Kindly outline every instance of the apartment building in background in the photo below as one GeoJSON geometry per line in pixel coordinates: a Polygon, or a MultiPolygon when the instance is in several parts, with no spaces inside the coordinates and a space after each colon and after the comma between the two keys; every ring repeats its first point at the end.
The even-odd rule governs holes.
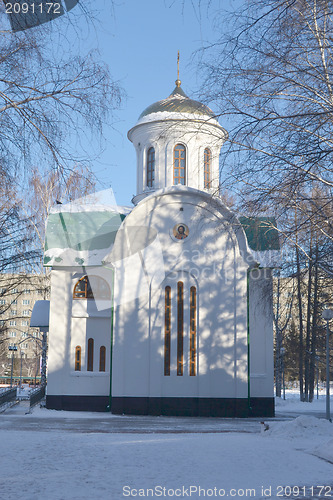
{"type": "Polygon", "coordinates": [[[30,319],[33,307],[37,300],[47,300],[49,297],[49,276],[45,274],[29,274],[21,273],[17,274],[0,274],[0,378],[9,377],[11,370],[12,357],[14,351],[13,369],[14,376],[18,376],[33,377],[40,374],[40,360],[42,344],[42,335],[37,328],[30,328],[30,319]],[[16,345],[16,351],[10,349],[16,345]]]}

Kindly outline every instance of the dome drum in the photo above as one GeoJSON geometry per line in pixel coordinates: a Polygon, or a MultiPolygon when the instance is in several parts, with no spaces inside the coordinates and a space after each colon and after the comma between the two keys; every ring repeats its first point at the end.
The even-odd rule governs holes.
{"type": "Polygon", "coordinates": [[[201,190],[210,190],[215,193],[219,190],[219,152],[227,137],[227,133],[216,120],[213,113],[207,106],[188,98],[180,87],[176,88],[168,98],[148,106],[140,116],[138,122],[128,133],[128,137],[135,147],[137,152],[137,193],[133,200],[134,205],[157,189],[164,189],[178,183],[201,190]],[[175,154],[175,147],[181,143],[184,147],[184,156],[181,177],[177,168],[175,154]],[[148,151],[154,151],[154,165],[148,159],[148,151]],[[205,155],[205,151],[210,153],[205,155]]]}

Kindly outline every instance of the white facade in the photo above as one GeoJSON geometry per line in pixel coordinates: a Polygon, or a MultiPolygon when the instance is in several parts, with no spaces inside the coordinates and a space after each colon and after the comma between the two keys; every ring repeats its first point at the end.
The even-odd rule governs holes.
{"type": "MultiPolygon", "coordinates": [[[[52,269],[51,279],[50,328],[49,341],[48,378],[47,389],[48,395],[55,394],[65,396],[104,396],[110,392],[110,378],[111,320],[110,315],[111,301],[104,303],[105,309],[98,310],[93,300],[73,300],[73,290],[77,280],[85,274],[75,269],[71,270],[67,268],[52,269]],[[87,341],[90,337],[94,339],[93,365],[95,369],[87,371],[87,341]],[[105,346],[107,353],[105,371],[99,372],[99,354],[101,346],[105,346]],[[75,346],[81,346],[81,371],[75,371],[75,346]]],[[[93,270],[93,276],[105,276],[105,270],[102,268],[93,270]]],[[[78,403],[77,409],[85,408],[78,403]]]]}
{"type": "MultiPolygon", "coordinates": [[[[73,258],[72,266],[53,266],[51,288],[50,335],[47,407],[61,409],[111,409],[113,413],[231,416],[273,415],[273,348],[271,274],[269,269],[259,269],[242,226],[233,213],[218,199],[219,175],[218,159],[220,148],[228,136],[206,107],[187,98],[177,87],[169,98],[149,107],[128,134],[137,151],[137,194],[133,201],[136,206],[120,225],[111,252],[107,251],[100,266],[80,268],[73,258]],[[85,298],[74,290],[79,279],[86,275],[92,280],[104,279],[111,292],[107,299],[85,298]],[[185,147],[184,185],[173,185],[175,164],[174,151],[177,143],[185,147]],[[147,151],[154,147],[153,180],[147,186],[147,151]],[[204,152],[210,150],[210,183],[205,188],[204,169],[204,152]],[[101,351],[105,348],[105,363],[101,371],[101,351]]],[[[52,259],[52,249],[48,248],[48,258],[52,259]]]]}

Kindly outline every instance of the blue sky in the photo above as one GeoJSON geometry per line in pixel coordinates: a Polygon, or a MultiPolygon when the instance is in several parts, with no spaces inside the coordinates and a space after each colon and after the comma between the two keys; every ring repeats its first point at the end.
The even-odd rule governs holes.
{"type": "Polygon", "coordinates": [[[99,159],[95,161],[94,171],[103,183],[103,187],[112,187],[118,204],[129,204],[136,187],[136,160],[134,148],[127,138],[127,132],[136,122],[142,110],[150,104],[166,97],[173,91],[177,74],[177,51],[180,50],[180,78],[185,91],[190,97],[199,89],[200,81],[197,72],[197,66],[193,58],[193,53],[204,45],[207,39],[213,39],[212,27],[214,20],[214,10],[232,4],[232,0],[214,0],[214,6],[207,10],[207,3],[198,9],[199,1],[181,0],[115,0],[115,4],[109,8],[108,1],[102,2],[101,10],[97,14],[100,25],[95,32],[91,31],[86,43],[91,48],[97,47],[101,53],[101,57],[109,66],[113,78],[119,82],[128,95],[117,114],[117,118],[113,128],[106,129],[106,149],[99,159]]]}

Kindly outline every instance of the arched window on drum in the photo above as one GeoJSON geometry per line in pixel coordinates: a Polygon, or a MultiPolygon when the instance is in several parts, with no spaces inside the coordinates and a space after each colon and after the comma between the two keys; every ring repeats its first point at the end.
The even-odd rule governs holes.
{"type": "Polygon", "coordinates": [[[186,180],[186,153],[185,146],[181,144],[177,144],[174,149],[173,176],[173,184],[176,185],[180,184],[185,186],[186,180]]]}
{"type": "Polygon", "coordinates": [[[208,190],[211,186],[211,152],[209,148],[204,149],[204,188],[208,190]]]}
{"type": "Polygon", "coordinates": [[[147,167],[146,171],[147,175],[147,187],[151,188],[154,186],[155,174],[155,149],[152,147],[148,149],[147,156],[147,167]]]}

